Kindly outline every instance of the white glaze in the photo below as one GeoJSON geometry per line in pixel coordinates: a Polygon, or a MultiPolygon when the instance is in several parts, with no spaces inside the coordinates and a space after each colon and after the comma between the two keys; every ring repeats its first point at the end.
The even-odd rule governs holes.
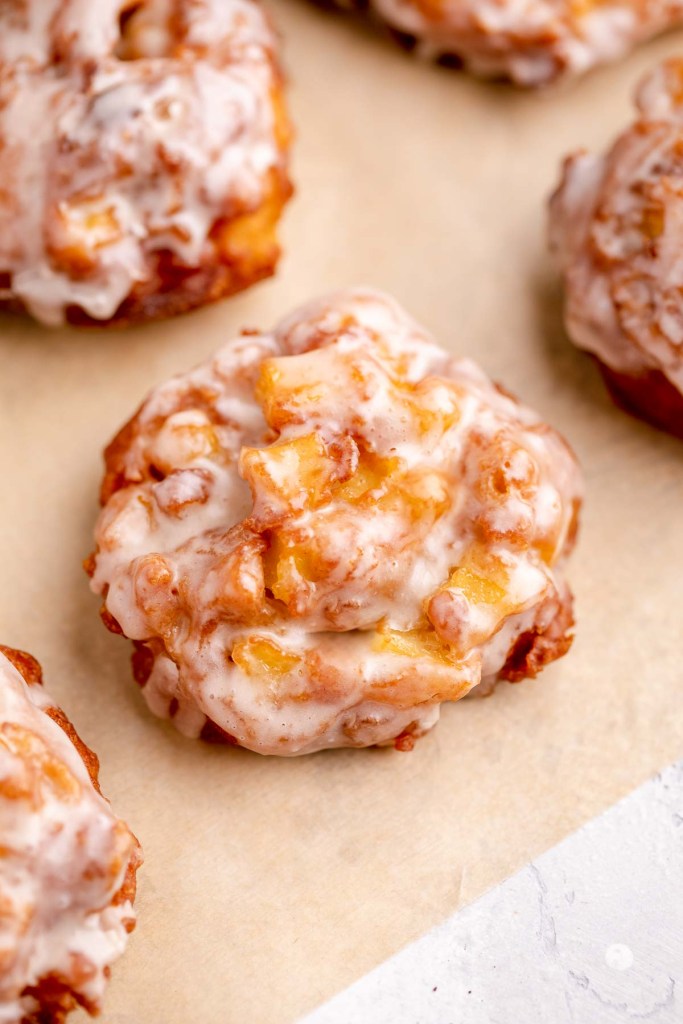
{"type": "Polygon", "coordinates": [[[30,0],[0,5],[0,273],[10,274],[10,286],[2,295],[19,299],[33,316],[47,324],[60,324],[71,304],[98,320],[109,320],[137,283],[146,281],[154,273],[153,253],[169,249],[184,267],[198,267],[208,257],[210,232],[219,218],[259,207],[267,194],[269,174],[285,165],[274,122],[273,93],[277,85],[274,38],[264,14],[253,0],[192,0],[145,0],[135,38],[148,56],[133,60],[118,60],[119,15],[132,5],[126,0],[30,0]],[[158,54],[168,43],[163,29],[170,17],[176,18],[172,52],[158,54]],[[85,253],[89,266],[77,274],[71,253],[74,247],[85,253]],[[91,218],[104,217],[104,228],[91,218]],[[54,62],[55,47],[62,59],[54,62]]]}
{"type": "Polygon", "coordinates": [[[9,660],[0,653],[0,916],[0,1024],[17,1024],[39,1009],[35,998],[21,993],[50,974],[60,975],[91,1008],[99,1008],[111,964],[122,954],[135,915],[129,900],[112,906],[132,859],[137,863],[137,845],[126,826],[113,815],[107,801],[96,792],[83,761],[67,735],[45,711],[54,705],[39,685],[28,686],[9,660]]]}
{"type": "MultiPolygon", "coordinates": [[[[577,465],[566,445],[529,410],[499,392],[472,362],[449,357],[389,298],[364,289],[329,296],[296,312],[269,334],[244,337],[222,347],[210,361],[154,390],[145,402],[120,461],[129,485],[112,494],[95,529],[98,549],[92,585],[129,638],[151,642],[157,661],[143,692],[154,713],[172,718],[183,733],[198,735],[208,717],[245,746],[261,752],[295,754],[333,746],[387,742],[412,724],[419,733],[435,722],[440,700],[459,698],[483,679],[495,679],[520,633],[537,627],[542,633],[568,599],[560,571],[580,493],[577,465]],[[360,505],[333,490],[326,500],[311,503],[311,489],[294,487],[298,467],[292,448],[278,464],[278,445],[313,434],[335,454],[333,471],[353,483],[365,450],[394,461],[360,505]],[[277,602],[264,594],[263,551],[273,537],[305,545],[322,569],[309,579],[297,567],[277,602]],[[470,562],[481,548],[506,576],[504,608],[472,600],[447,583],[452,569],[470,562]],[[263,682],[229,659],[234,644],[250,636],[265,638],[300,659],[285,678],[263,682]],[[438,648],[435,625],[451,656],[408,655],[378,646],[376,629],[425,630],[438,648]],[[289,406],[281,389],[275,409],[257,403],[253,391],[265,358],[280,356],[270,367],[295,389],[289,406]],[[491,490],[498,469],[505,477],[504,496],[491,490]],[[149,478],[149,464],[168,475],[161,483],[149,478]]],[[[323,459],[316,470],[319,489],[327,463],[323,459]]]]}

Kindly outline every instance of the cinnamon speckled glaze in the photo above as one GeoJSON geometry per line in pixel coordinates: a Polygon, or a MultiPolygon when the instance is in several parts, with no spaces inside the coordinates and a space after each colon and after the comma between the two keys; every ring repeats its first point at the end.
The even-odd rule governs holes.
{"type": "Polygon", "coordinates": [[[580,152],[566,159],[560,184],[550,203],[550,239],[565,285],[565,316],[568,333],[576,345],[596,357],[611,393],[620,406],[661,428],[683,438],[683,60],[669,60],[642,82],[636,96],[637,117],[604,156],[580,152]]]}
{"type": "Polygon", "coordinates": [[[265,754],[300,754],[333,747],[394,743],[404,750],[437,722],[442,701],[455,701],[482,683],[530,677],[569,648],[573,618],[563,567],[575,539],[581,487],[576,459],[561,437],[535,414],[491,383],[473,363],[447,354],[389,297],[363,288],[326,296],[295,312],[269,333],[245,333],[199,367],[156,388],[108,447],[95,554],[86,562],[95,592],[102,595],[104,624],[135,641],[134,671],[150,709],[189,736],[222,739],[265,754]]]}
{"type": "Polygon", "coordinates": [[[133,903],[141,855],[137,841],[123,821],[116,817],[98,789],[98,759],[81,741],[66,717],[42,689],[40,666],[31,656],[0,645],[0,1024],[61,1024],[72,1009],[81,1006],[93,1014],[99,1013],[112,963],[122,954],[135,921],[133,903]]]}
{"type": "Polygon", "coordinates": [[[508,78],[520,86],[534,87],[546,85],[561,78],[579,75],[599,64],[615,60],[639,43],[683,22],[683,0],[323,0],[323,6],[368,11],[374,19],[386,25],[403,44],[423,57],[461,63],[474,72],[483,76],[508,78]]]}
{"type": "Polygon", "coordinates": [[[279,253],[275,231],[280,212],[291,191],[287,170],[289,132],[273,30],[256,0],[18,0],[0,3],[0,308],[24,310],[45,324],[126,324],[175,314],[237,291],[273,272],[279,253]]]}

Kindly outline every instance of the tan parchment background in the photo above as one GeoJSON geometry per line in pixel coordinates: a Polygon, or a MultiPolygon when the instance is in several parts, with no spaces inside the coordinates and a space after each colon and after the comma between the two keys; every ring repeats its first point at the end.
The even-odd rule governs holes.
{"type": "Polygon", "coordinates": [[[103,788],[145,844],[137,933],[113,977],[104,1024],[287,1024],[551,845],[683,752],[681,684],[683,445],[632,421],[612,408],[591,364],[569,347],[561,330],[557,289],[543,250],[543,199],[554,182],[559,157],[574,146],[602,144],[628,116],[630,90],[642,70],[683,45],[682,35],[669,37],[559,94],[538,98],[417,63],[372,33],[294,0],[281,0],[275,11],[284,34],[298,137],[294,169],[299,191],[284,224],[285,255],[278,278],[234,300],[176,321],[126,333],[54,333],[5,318],[0,325],[0,639],[33,652],[43,662],[50,688],[103,760],[103,788]],[[581,542],[571,569],[580,622],[572,654],[533,683],[501,687],[493,698],[448,707],[438,728],[409,755],[385,751],[341,752],[281,761],[185,741],[147,713],[129,675],[128,644],[104,631],[79,563],[89,549],[103,445],[151,384],[201,359],[243,325],[269,325],[299,302],[329,287],[365,282],[390,290],[450,348],[477,358],[489,372],[534,405],[567,434],[583,461],[588,490],[581,542]]]}

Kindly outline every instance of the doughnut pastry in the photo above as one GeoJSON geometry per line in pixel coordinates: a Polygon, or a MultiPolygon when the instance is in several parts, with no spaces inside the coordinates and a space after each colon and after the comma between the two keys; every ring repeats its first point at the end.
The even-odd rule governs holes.
{"type": "Polygon", "coordinates": [[[98,788],[98,759],[80,740],[68,720],[42,690],[40,667],[31,656],[0,646],[0,1021],[4,1024],[60,1024],[77,1005],[94,1014],[98,1013],[112,962],[122,954],[135,921],[133,907],[136,872],[142,860],[137,841],[124,823],[115,816],[98,788]]]}
{"type": "Polygon", "coordinates": [[[386,24],[404,45],[424,56],[463,64],[476,73],[486,76],[508,78],[520,86],[542,86],[562,77],[581,74],[593,66],[619,58],[638,43],[683,22],[683,0],[324,0],[324,5],[370,10],[375,19],[386,24]]]}
{"type": "Polygon", "coordinates": [[[565,281],[565,317],[568,331],[575,344],[596,357],[612,395],[621,407],[676,435],[683,438],[683,146],[683,61],[671,60],[645,79],[637,93],[638,116],[604,157],[581,152],[566,160],[561,184],[551,200],[550,239],[565,281]]]}
{"type": "Polygon", "coordinates": [[[237,291],[273,272],[279,253],[274,229],[291,189],[287,176],[288,124],[284,109],[274,33],[255,0],[7,0],[0,7],[0,308],[23,309],[45,324],[126,324],[176,314],[237,291]]]}
{"type": "Polygon", "coordinates": [[[391,743],[406,747],[437,722],[440,702],[457,700],[481,682],[528,677],[569,649],[572,604],[561,570],[575,535],[580,489],[576,460],[562,439],[538,417],[494,386],[472,362],[448,356],[390,299],[369,290],[352,290],[322,299],[294,313],[271,333],[246,332],[198,368],[155,389],[108,447],[95,554],[86,563],[94,590],[104,597],[104,623],[135,641],[134,672],[152,712],[170,718],[185,735],[220,738],[266,754],[299,754],[326,748],[391,743]]]}

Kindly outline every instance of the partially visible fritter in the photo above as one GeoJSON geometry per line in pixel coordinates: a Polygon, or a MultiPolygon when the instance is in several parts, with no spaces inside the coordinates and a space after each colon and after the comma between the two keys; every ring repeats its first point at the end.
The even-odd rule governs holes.
{"type": "Polygon", "coordinates": [[[456,60],[479,75],[508,78],[520,86],[534,87],[546,85],[561,78],[579,75],[595,66],[621,57],[639,43],[683,22],[683,0],[323,0],[324,5],[370,12],[375,19],[386,24],[405,46],[426,57],[456,60]]]}
{"type": "Polygon", "coordinates": [[[683,60],[668,61],[642,82],[637,94],[637,118],[603,157],[580,152],[566,160],[561,183],[550,203],[550,242],[561,269],[565,287],[565,315],[568,332],[575,344],[597,358],[612,395],[620,405],[658,427],[683,438],[683,130],[683,60]]]}
{"type": "Polygon", "coordinates": [[[44,323],[128,324],[176,314],[235,292],[272,273],[279,255],[275,226],[291,190],[287,172],[289,135],[276,36],[256,0],[9,0],[0,4],[0,306],[25,311],[44,323]]]}
{"type": "Polygon", "coordinates": [[[133,905],[137,869],[141,862],[140,846],[126,825],[114,815],[98,786],[98,761],[42,688],[40,667],[31,656],[0,646],[0,1023],[5,1024],[62,1024],[68,1013],[79,1005],[95,1015],[99,1010],[112,963],[122,954],[135,921],[133,905]]]}

